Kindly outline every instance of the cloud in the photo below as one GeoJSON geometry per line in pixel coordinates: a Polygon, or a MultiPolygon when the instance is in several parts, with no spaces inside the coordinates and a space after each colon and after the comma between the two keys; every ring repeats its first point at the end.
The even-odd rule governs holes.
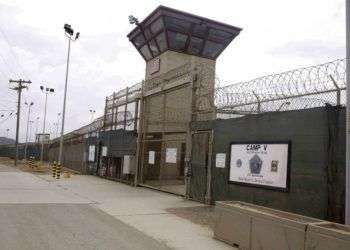
{"type": "Polygon", "coordinates": [[[325,60],[325,61],[334,59],[343,58],[345,57],[345,47],[343,44],[335,43],[330,42],[321,40],[305,40],[303,41],[292,41],[278,47],[272,48],[269,52],[272,56],[283,57],[297,57],[319,61],[325,60]]]}

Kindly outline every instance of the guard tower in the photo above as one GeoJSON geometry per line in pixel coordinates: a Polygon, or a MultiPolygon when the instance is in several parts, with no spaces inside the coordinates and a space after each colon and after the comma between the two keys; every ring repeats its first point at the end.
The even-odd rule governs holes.
{"type": "Polygon", "coordinates": [[[139,183],[172,192],[184,194],[186,189],[184,175],[191,157],[191,140],[190,125],[191,121],[215,119],[214,91],[216,59],[240,32],[240,28],[163,6],[159,6],[147,17],[141,23],[134,19],[136,26],[127,36],[146,62],[146,68],[145,81],[143,87],[143,99],[141,107],[140,138],[139,173],[139,183]]]}

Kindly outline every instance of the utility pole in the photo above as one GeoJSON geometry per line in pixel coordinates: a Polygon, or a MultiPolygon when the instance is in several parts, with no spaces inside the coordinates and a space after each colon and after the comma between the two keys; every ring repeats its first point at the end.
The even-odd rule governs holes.
{"type": "Polygon", "coordinates": [[[68,81],[69,67],[70,53],[71,41],[75,41],[79,38],[80,34],[79,32],[75,33],[75,37],[73,39],[74,31],[71,26],[72,25],[66,24],[64,25],[65,35],[67,36],[68,40],[68,50],[67,54],[66,73],[65,81],[64,94],[63,107],[62,114],[61,131],[60,138],[60,142],[58,159],[58,163],[62,164],[62,159],[64,136],[65,112],[66,110],[66,103],[67,89],[68,81]]]}
{"type": "Polygon", "coordinates": [[[28,107],[28,114],[27,121],[26,136],[25,146],[24,159],[27,159],[27,155],[28,141],[28,133],[30,118],[31,107],[34,103],[33,102],[29,103],[25,102],[25,105],[29,106],[28,107]]]}
{"type": "Polygon", "coordinates": [[[10,85],[12,83],[14,83],[18,85],[9,89],[11,89],[17,91],[18,95],[17,112],[16,132],[16,140],[15,144],[16,150],[14,165],[17,166],[18,156],[18,145],[19,137],[20,119],[20,113],[21,99],[22,89],[28,88],[27,84],[31,84],[31,82],[29,79],[28,81],[20,79],[18,80],[14,80],[10,79],[9,81],[10,85]]]}
{"type": "Polygon", "coordinates": [[[346,0],[346,98],[346,136],[346,162],[345,171],[346,175],[345,196],[345,224],[350,225],[350,90],[350,34],[350,0],[346,0]]]}

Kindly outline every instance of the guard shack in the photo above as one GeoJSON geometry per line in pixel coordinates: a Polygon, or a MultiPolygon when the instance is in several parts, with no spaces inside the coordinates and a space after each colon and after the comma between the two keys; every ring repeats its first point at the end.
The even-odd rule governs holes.
{"type": "Polygon", "coordinates": [[[211,131],[204,131],[194,134],[190,132],[190,123],[196,121],[215,120],[216,112],[214,102],[215,68],[217,58],[240,32],[240,28],[163,6],[160,6],[141,22],[134,20],[136,27],[128,34],[128,38],[146,62],[145,80],[143,84],[140,108],[140,126],[138,130],[138,169],[136,176],[136,184],[148,186],[170,192],[185,195],[189,194],[191,170],[190,163],[196,164],[198,162],[203,165],[199,171],[210,171],[209,151],[211,137],[211,131]],[[193,138],[203,150],[203,155],[200,160],[191,159],[192,143],[193,138]]]}

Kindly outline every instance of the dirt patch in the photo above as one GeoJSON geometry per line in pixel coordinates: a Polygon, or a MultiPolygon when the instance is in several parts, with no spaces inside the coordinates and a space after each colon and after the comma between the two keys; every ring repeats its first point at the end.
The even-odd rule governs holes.
{"type": "Polygon", "coordinates": [[[38,174],[47,174],[51,171],[48,165],[47,164],[41,165],[37,163],[38,166],[36,167],[30,167],[28,163],[24,160],[20,160],[17,162],[17,166],[14,166],[14,160],[9,158],[4,157],[0,157],[0,164],[4,165],[5,166],[9,168],[7,169],[19,170],[24,172],[28,172],[38,174]]]}
{"type": "Polygon", "coordinates": [[[199,225],[208,227],[212,229],[213,231],[217,217],[217,216],[214,210],[214,206],[196,206],[196,207],[174,208],[172,208],[166,209],[166,211],[175,215],[182,218],[189,220],[194,223],[199,225]]]}

